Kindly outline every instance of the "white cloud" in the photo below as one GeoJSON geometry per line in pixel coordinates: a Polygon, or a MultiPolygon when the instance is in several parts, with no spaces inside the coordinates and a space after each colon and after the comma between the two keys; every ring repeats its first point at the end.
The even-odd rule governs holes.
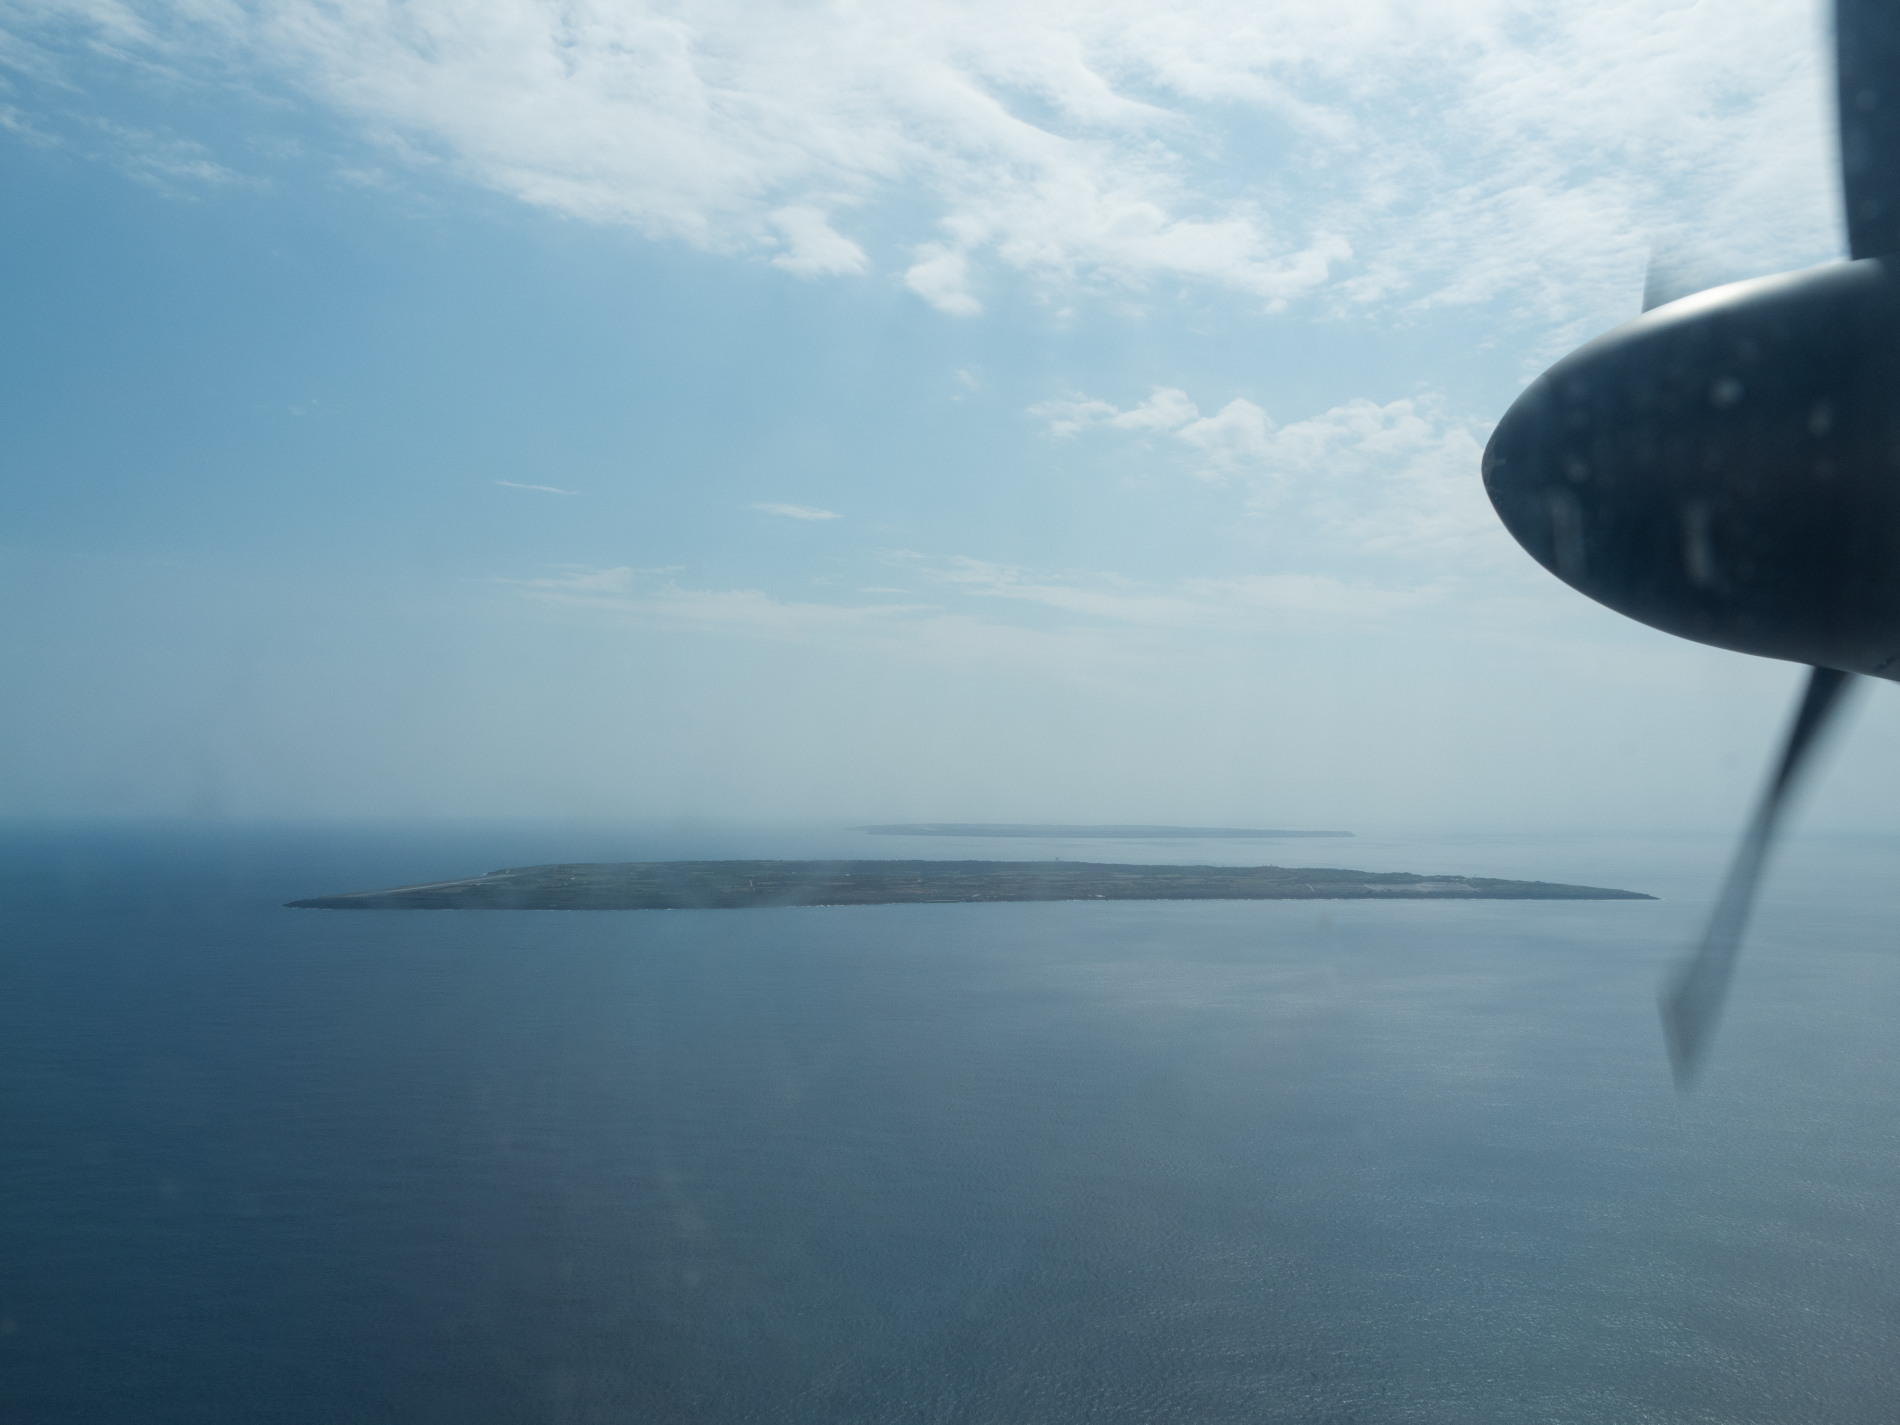
{"type": "Polygon", "coordinates": [[[770,214],[770,220],[787,243],[788,251],[772,260],[775,265],[805,277],[859,273],[868,266],[868,257],[859,245],[834,230],[823,213],[807,206],[789,206],[770,214]]]}
{"type": "Polygon", "coordinates": [[[936,242],[918,247],[915,260],[904,276],[905,285],[941,311],[954,316],[971,316],[981,311],[981,303],[968,291],[969,265],[965,254],[936,242]]]}
{"type": "Polygon", "coordinates": [[[550,493],[562,495],[574,495],[575,491],[549,485],[517,482],[508,480],[496,479],[493,483],[502,487],[527,491],[550,493]]]}
{"type": "Polygon", "coordinates": [[[1118,410],[1112,403],[1088,398],[1060,398],[1039,403],[1029,408],[1027,414],[1045,420],[1050,434],[1059,437],[1073,436],[1092,424],[1117,416],[1118,410]]]}
{"type": "Polygon", "coordinates": [[[215,161],[205,146],[192,140],[101,120],[94,127],[99,140],[110,157],[134,177],[169,190],[181,184],[196,187],[262,187],[258,180],[215,161]]]}
{"type": "Polygon", "coordinates": [[[1165,583],[1132,580],[1111,575],[1056,575],[960,557],[938,562],[920,561],[934,577],[985,597],[1012,600],[1133,628],[1197,629],[1201,630],[1308,627],[1339,621],[1376,620],[1438,598],[1440,591],[1432,586],[1392,587],[1316,574],[1270,574],[1191,578],[1165,583]]]}
{"type": "Polygon", "coordinates": [[[1195,420],[1175,432],[1180,440],[1205,453],[1213,473],[1226,473],[1265,462],[1271,451],[1270,436],[1274,424],[1261,407],[1245,398],[1235,398],[1222,407],[1215,415],[1195,420]]]}
{"type": "Polygon", "coordinates": [[[1826,69],[1815,5],[1745,0],[1714,7],[1685,0],[1452,0],[1424,7],[1387,0],[1181,0],[1168,6],[1043,0],[910,0],[902,5],[805,6],[742,0],[287,0],[261,7],[202,0],[32,0],[13,9],[8,62],[68,95],[103,54],[169,90],[223,83],[302,93],[340,115],[398,166],[435,165],[535,206],[728,253],[754,252],[806,277],[899,266],[910,289],[952,315],[976,313],[984,263],[1018,270],[1052,286],[1202,282],[1275,306],[1329,287],[1338,306],[1503,302],[1564,335],[1632,310],[1649,233],[1687,233],[1727,270],[1756,271],[1814,261],[1836,250],[1826,69]],[[891,251],[875,265],[864,236],[837,229],[840,213],[890,234],[891,251]]]}
{"type": "Polygon", "coordinates": [[[1121,660],[1121,651],[1101,639],[977,618],[928,603],[838,604],[776,597],[759,589],[704,589],[685,586],[660,571],[620,568],[603,570],[569,569],[545,578],[513,581],[531,599],[584,608],[643,627],[665,628],[688,633],[745,637],[934,663],[1003,663],[1046,671],[1078,663],[1098,667],[1121,660]]]}
{"type": "MultiPolygon", "coordinates": [[[[1204,655],[1209,647],[1267,632],[1368,631],[1448,595],[1444,584],[1390,586],[1313,574],[1269,574],[1144,581],[1108,574],[1032,570],[962,557],[934,558],[912,553],[891,556],[938,591],[931,601],[831,603],[777,597],[761,589],[698,589],[678,582],[672,570],[565,569],[544,578],[511,581],[530,598],[594,609],[647,626],[872,652],[882,656],[938,662],[1005,662],[1029,668],[1121,676],[1204,655]]],[[[903,589],[875,585],[858,591],[861,596],[906,595],[903,589]]]]}
{"type": "Polygon", "coordinates": [[[1233,398],[1212,416],[1202,417],[1196,403],[1181,389],[1156,387],[1148,399],[1123,411],[1107,401],[1084,397],[1068,397],[1043,402],[1029,408],[1028,414],[1045,420],[1051,436],[1071,437],[1095,424],[1122,431],[1169,433],[1205,455],[1209,474],[1226,474],[1264,456],[1273,423],[1262,408],[1246,398],[1233,398]]]}
{"type": "Polygon", "coordinates": [[[838,513],[820,508],[776,502],[756,502],[750,507],[755,510],[801,521],[826,521],[842,518],[838,513]]]}
{"type": "MultiPolygon", "coordinates": [[[[1107,424],[1121,429],[1144,430],[1171,430],[1195,420],[1199,415],[1198,409],[1182,390],[1172,388],[1156,388],[1148,400],[1133,408],[1107,417],[1107,424]]],[[[1106,403],[1090,403],[1099,406],[1106,403]]]]}
{"type": "Polygon", "coordinates": [[[610,599],[630,597],[653,581],[679,572],[677,566],[642,567],[624,566],[594,569],[566,565],[557,573],[538,580],[518,581],[524,589],[544,593],[556,593],[579,599],[595,598],[610,599]]]}
{"type": "Polygon", "coordinates": [[[1522,556],[1509,544],[1485,498],[1478,475],[1483,447],[1475,423],[1447,419],[1433,401],[1397,400],[1383,405],[1361,398],[1274,431],[1262,460],[1272,482],[1268,494],[1297,491],[1312,515],[1333,535],[1363,553],[1407,553],[1445,561],[1468,560],[1479,553],[1516,560],[1522,556]]]}
{"type": "Polygon", "coordinates": [[[1072,437],[1088,429],[1170,434],[1183,471],[1233,484],[1254,514],[1271,515],[1285,542],[1301,541],[1311,554],[1413,556],[1446,559],[1513,557],[1483,496],[1478,474],[1482,450],[1476,422],[1450,419],[1433,396],[1380,404],[1361,397],[1282,427],[1258,403],[1236,396],[1207,417],[1183,390],[1158,387],[1147,400],[1125,410],[1105,401],[1080,395],[1043,402],[1028,408],[1057,437],[1072,437]]]}

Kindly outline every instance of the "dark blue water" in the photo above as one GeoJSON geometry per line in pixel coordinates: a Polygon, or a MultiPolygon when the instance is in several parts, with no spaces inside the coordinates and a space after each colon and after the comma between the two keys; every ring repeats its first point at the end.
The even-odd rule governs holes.
{"type": "MultiPolygon", "coordinates": [[[[1718,841],[1401,836],[1323,845],[1305,859],[1355,866],[1581,880],[1659,892],[1660,903],[994,905],[653,913],[327,913],[278,910],[280,900],[560,858],[913,852],[915,844],[795,831],[14,830],[0,844],[0,1421],[168,1422],[1435,1422],[1890,1421],[1900,1414],[1900,841],[1806,839],[1780,865],[1704,1090],[1685,1103],[1670,1088],[1652,1008],[1657,971],[1693,928],[1726,850],[1718,841]]],[[[1250,847],[1129,847],[1122,859],[1249,859],[1250,847]]]]}

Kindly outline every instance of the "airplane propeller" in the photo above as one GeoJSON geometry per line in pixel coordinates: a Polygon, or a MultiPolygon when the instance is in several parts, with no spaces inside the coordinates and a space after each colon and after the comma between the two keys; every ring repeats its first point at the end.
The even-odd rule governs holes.
{"type": "Polygon", "coordinates": [[[1678,1086],[1692,1085],[1720,1014],[1758,883],[1782,808],[1807,766],[1810,754],[1831,718],[1842,705],[1853,676],[1836,669],[1811,668],[1806,687],[1776,764],[1729,869],[1714,910],[1699,945],[1670,975],[1660,996],[1665,1038],[1678,1086]]]}
{"type": "Polygon", "coordinates": [[[1714,1032],[1764,865],[1784,809],[1857,673],[1900,681],[1900,0],[1836,0],[1834,15],[1841,184],[1849,261],[1678,296],[1678,279],[1652,259],[1641,316],[1565,357],[1522,393],[1493,433],[1482,462],[1485,487],[1502,521],[1531,555],[1580,592],[1648,625],[1713,646],[1810,665],[1806,689],[1699,944],[1666,981],[1661,1002],[1666,1042],[1679,1086],[1692,1083],[1714,1032]]]}

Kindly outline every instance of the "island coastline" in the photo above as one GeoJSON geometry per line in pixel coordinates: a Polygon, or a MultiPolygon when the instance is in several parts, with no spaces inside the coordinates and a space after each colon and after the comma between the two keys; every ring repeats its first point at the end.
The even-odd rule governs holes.
{"type": "Polygon", "coordinates": [[[1148,840],[1173,839],[1222,839],[1351,838],[1354,832],[1334,830],[1298,830],[1127,824],[1092,825],[1027,823],[908,823],[857,826],[849,829],[880,836],[974,837],[986,838],[1093,839],[1148,840]]]}
{"type": "Polygon", "coordinates": [[[287,909],[586,910],[737,909],[804,906],[1113,900],[1653,900],[1640,892],[1548,882],[1323,868],[1151,865],[1057,861],[839,860],[733,860],[611,863],[567,863],[498,870],[479,877],[307,898],[287,903],[287,909]]]}

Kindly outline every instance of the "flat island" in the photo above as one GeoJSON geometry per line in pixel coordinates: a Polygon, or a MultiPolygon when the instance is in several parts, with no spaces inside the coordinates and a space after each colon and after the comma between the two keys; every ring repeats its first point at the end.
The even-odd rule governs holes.
{"type": "Polygon", "coordinates": [[[1650,900],[1638,892],[1544,882],[1274,866],[1189,866],[1043,861],[850,860],[846,861],[729,860],[544,865],[495,871],[474,878],[290,901],[290,908],[384,910],[585,910],[730,909],[800,906],[1094,900],[1397,900],[1500,899],[1523,900],[1650,900]]]}
{"type": "Polygon", "coordinates": [[[1352,832],[1327,830],[1316,831],[1126,824],[1096,825],[959,823],[909,823],[905,824],[866,825],[850,829],[878,835],[958,837],[1103,839],[1255,839],[1333,837],[1352,837],[1352,832]]]}

